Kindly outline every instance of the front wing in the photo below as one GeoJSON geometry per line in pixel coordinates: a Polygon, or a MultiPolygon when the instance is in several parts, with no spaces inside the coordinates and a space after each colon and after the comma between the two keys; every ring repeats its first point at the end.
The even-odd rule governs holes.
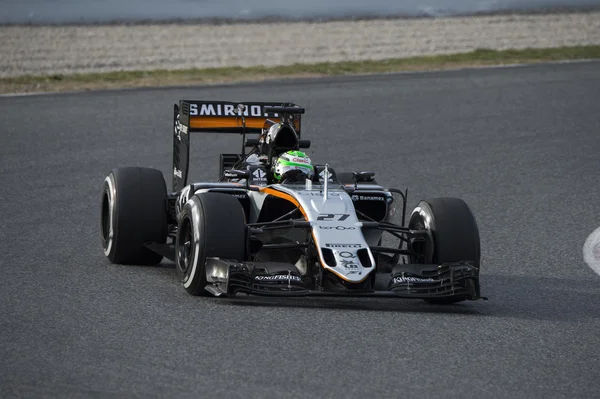
{"type": "Polygon", "coordinates": [[[320,289],[306,277],[302,277],[294,265],[280,262],[240,262],[216,258],[208,258],[206,264],[207,290],[215,296],[232,296],[238,293],[267,296],[387,296],[418,299],[438,299],[464,297],[470,300],[487,299],[480,296],[479,269],[466,262],[443,263],[442,265],[398,265],[394,267],[386,290],[359,292],[355,290],[329,291],[320,289]]]}

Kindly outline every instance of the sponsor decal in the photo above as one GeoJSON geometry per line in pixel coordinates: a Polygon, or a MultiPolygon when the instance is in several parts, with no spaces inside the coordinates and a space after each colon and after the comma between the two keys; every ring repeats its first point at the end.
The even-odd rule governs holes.
{"type": "Polygon", "coordinates": [[[308,160],[305,158],[296,158],[296,157],[291,159],[292,162],[307,164],[309,164],[309,160],[308,160]]]}
{"type": "Polygon", "coordinates": [[[333,181],[332,174],[332,173],[327,170],[328,171],[324,170],[319,173],[319,178],[320,180],[324,180],[326,177],[328,181],[333,181]],[[327,176],[325,176],[325,174],[327,171],[327,176]]]}
{"type": "Polygon", "coordinates": [[[354,263],[354,261],[345,259],[343,259],[341,260],[342,266],[342,267],[349,270],[352,269],[356,270],[360,268],[358,264],[354,263]]]}
{"type": "Polygon", "coordinates": [[[211,190],[209,191],[225,194],[227,194],[235,198],[240,199],[246,199],[247,197],[247,195],[242,193],[236,193],[229,191],[215,191],[211,190]]]}
{"type": "Polygon", "coordinates": [[[363,246],[360,244],[339,244],[336,243],[332,244],[326,244],[324,245],[328,248],[360,248],[363,246]]]}
{"type": "Polygon", "coordinates": [[[182,125],[180,122],[180,116],[178,113],[177,115],[174,127],[174,132],[179,142],[180,140],[181,142],[182,125]]]}
{"type": "Polygon", "coordinates": [[[252,174],[254,180],[262,181],[266,181],[267,179],[267,177],[266,172],[265,172],[261,169],[256,169],[252,174]]]}
{"type": "Polygon", "coordinates": [[[385,201],[385,198],[381,196],[371,196],[359,195],[355,194],[351,196],[353,202],[354,201],[385,201]]]}
{"type": "Polygon", "coordinates": [[[177,178],[182,178],[182,171],[176,168],[174,168],[174,176],[179,177],[177,178]]]}
{"type": "Polygon", "coordinates": [[[176,119],[174,126],[174,131],[176,138],[177,136],[178,141],[181,141],[181,134],[187,134],[188,132],[188,128],[186,125],[182,125],[180,121],[180,116],[178,113],[176,119]]]}
{"type": "Polygon", "coordinates": [[[343,221],[347,219],[350,215],[348,214],[320,214],[317,218],[317,220],[322,221],[343,221]]]}
{"type": "Polygon", "coordinates": [[[347,230],[353,230],[357,229],[355,227],[337,226],[319,226],[320,229],[327,230],[340,230],[338,231],[347,230]]]}
{"type": "MultiPolygon", "coordinates": [[[[323,197],[323,193],[322,192],[314,191],[299,191],[298,194],[305,196],[323,197]]],[[[327,194],[331,197],[338,196],[341,194],[338,192],[332,191],[334,192],[330,192],[327,194]]]]}
{"type": "Polygon", "coordinates": [[[258,275],[253,278],[257,281],[296,281],[300,282],[301,278],[299,276],[288,274],[284,274],[286,275],[280,274],[282,275],[258,275]]]}
{"type": "MultiPolygon", "coordinates": [[[[190,104],[189,116],[237,116],[266,117],[270,115],[268,113],[264,113],[261,105],[244,104],[232,105],[234,104],[208,103],[201,104],[190,104]]],[[[278,117],[278,113],[274,113],[273,116],[278,117]]]]}
{"type": "Polygon", "coordinates": [[[339,252],[339,256],[343,258],[356,258],[356,255],[354,253],[347,251],[341,251],[343,252],[339,252]]]}
{"type": "Polygon", "coordinates": [[[238,174],[234,172],[228,171],[230,170],[225,170],[224,172],[224,176],[228,178],[239,178],[238,174]]]}
{"type": "Polygon", "coordinates": [[[412,277],[401,276],[399,277],[395,277],[393,280],[394,283],[432,283],[436,281],[432,278],[428,278],[412,277]]]}

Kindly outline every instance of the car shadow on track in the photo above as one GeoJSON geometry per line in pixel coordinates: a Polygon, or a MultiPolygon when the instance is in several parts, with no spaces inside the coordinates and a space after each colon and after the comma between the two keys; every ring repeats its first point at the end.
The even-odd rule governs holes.
{"type": "Polygon", "coordinates": [[[148,266],[137,266],[140,267],[148,267],[162,269],[170,269],[174,271],[176,270],[176,266],[174,263],[165,261],[163,260],[160,264],[148,266]]]}
{"type": "Polygon", "coordinates": [[[316,309],[334,309],[368,311],[377,311],[427,313],[442,313],[477,316],[481,314],[473,302],[466,302],[458,304],[448,305],[435,305],[426,303],[421,300],[411,300],[389,297],[383,298],[361,297],[304,297],[300,298],[278,297],[263,297],[238,295],[238,296],[226,299],[223,303],[234,306],[267,307],[301,308],[316,309]]]}
{"type": "Polygon", "coordinates": [[[547,277],[517,276],[503,275],[481,275],[482,294],[489,296],[490,300],[482,308],[482,312],[489,316],[496,317],[518,318],[530,320],[540,320],[573,322],[592,319],[600,319],[600,278],[592,274],[590,279],[566,279],[547,277]]]}

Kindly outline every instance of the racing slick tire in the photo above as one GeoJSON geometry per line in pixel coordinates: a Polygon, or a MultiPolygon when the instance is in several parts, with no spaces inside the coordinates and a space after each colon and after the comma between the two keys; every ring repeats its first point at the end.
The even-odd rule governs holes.
{"type": "MultiPolygon", "coordinates": [[[[415,230],[429,230],[433,245],[426,246],[424,263],[440,264],[444,262],[451,262],[468,261],[478,268],[480,267],[480,237],[476,219],[468,206],[462,199],[454,198],[434,198],[421,201],[411,214],[408,227],[415,230]]],[[[443,304],[455,303],[468,299],[463,296],[435,299],[426,299],[428,303],[443,304]]],[[[412,259],[410,263],[418,263],[412,259]]]]}
{"type": "Polygon", "coordinates": [[[206,192],[192,196],[185,205],[179,217],[176,239],[176,269],[185,290],[192,295],[203,296],[211,295],[205,288],[207,283],[205,264],[208,257],[216,257],[241,261],[245,260],[246,252],[246,228],[244,211],[239,201],[234,197],[227,194],[206,192]]]}
{"type": "Polygon", "coordinates": [[[167,204],[168,200],[165,181],[161,172],[155,169],[140,167],[126,167],[112,170],[104,181],[102,192],[101,211],[101,239],[105,256],[114,264],[124,264],[152,265],[160,263],[163,257],[143,245],[148,242],[163,244],[166,242],[168,225],[167,204]]]}

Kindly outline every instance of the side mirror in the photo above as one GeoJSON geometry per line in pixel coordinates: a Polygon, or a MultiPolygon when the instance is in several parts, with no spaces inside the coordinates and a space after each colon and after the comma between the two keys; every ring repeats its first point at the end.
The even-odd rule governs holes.
{"type": "Polygon", "coordinates": [[[354,179],[357,183],[360,182],[370,182],[374,180],[375,172],[371,172],[366,171],[362,172],[353,172],[354,178],[354,179]]]}
{"type": "Polygon", "coordinates": [[[299,148],[303,149],[307,149],[310,148],[311,144],[311,141],[309,140],[299,140],[299,148]]]}

